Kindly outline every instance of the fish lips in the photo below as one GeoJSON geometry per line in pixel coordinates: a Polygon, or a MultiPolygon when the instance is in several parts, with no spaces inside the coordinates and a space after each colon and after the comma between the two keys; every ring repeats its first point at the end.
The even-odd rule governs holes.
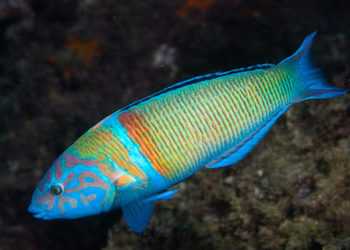
{"type": "Polygon", "coordinates": [[[33,215],[33,217],[43,219],[49,219],[47,215],[47,211],[45,210],[35,208],[33,205],[30,205],[28,208],[28,212],[32,213],[33,215]]]}

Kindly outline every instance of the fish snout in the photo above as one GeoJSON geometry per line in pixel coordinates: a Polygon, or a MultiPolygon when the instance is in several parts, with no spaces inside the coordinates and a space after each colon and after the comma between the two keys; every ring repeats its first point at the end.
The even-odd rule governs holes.
{"type": "Polygon", "coordinates": [[[36,217],[44,213],[45,211],[44,209],[40,208],[32,202],[29,206],[27,210],[28,210],[29,213],[32,213],[35,218],[42,218],[40,217],[36,217]]]}

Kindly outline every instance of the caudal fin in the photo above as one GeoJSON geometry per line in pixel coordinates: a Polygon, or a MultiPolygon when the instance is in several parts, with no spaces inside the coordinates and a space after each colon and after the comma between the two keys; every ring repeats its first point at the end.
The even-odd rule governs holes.
{"type": "Polygon", "coordinates": [[[309,99],[315,99],[330,98],[339,96],[347,92],[347,89],[342,89],[331,86],[328,82],[324,77],[320,69],[316,68],[311,60],[310,51],[317,32],[315,31],[305,38],[305,39],[297,51],[291,56],[287,58],[280,62],[280,64],[293,64],[300,76],[300,78],[305,86],[305,91],[298,98],[295,102],[298,102],[309,99]]]}

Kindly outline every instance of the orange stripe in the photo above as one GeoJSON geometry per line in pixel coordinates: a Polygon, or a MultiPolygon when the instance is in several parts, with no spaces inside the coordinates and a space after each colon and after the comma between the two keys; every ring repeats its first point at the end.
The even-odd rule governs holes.
{"type": "Polygon", "coordinates": [[[158,151],[155,147],[155,145],[150,136],[150,128],[147,126],[142,117],[130,112],[119,113],[118,119],[120,123],[126,130],[130,138],[139,145],[141,153],[151,162],[153,169],[163,176],[166,177],[170,176],[171,173],[165,168],[163,167],[165,163],[162,156],[160,155],[158,151]]]}

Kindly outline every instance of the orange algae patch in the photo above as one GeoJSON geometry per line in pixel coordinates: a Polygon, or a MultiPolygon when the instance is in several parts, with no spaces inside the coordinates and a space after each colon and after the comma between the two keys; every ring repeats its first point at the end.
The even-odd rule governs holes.
{"type": "Polygon", "coordinates": [[[120,123],[124,126],[128,133],[131,139],[139,145],[142,155],[146,157],[152,164],[152,167],[160,174],[165,177],[168,177],[170,174],[168,170],[164,168],[161,160],[165,158],[158,155],[159,152],[155,149],[154,144],[150,136],[150,130],[145,124],[141,116],[128,112],[119,114],[118,118],[120,123]]]}
{"type": "Polygon", "coordinates": [[[69,37],[68,37],[65,42],[64,46],[68,49],[75,51],[78,55],[83,61],[87,67],[90,67],[91,65],[92,58],[100,55],[100,51],[99,46],[96,40],[92,40],[85,42],[82,41],[77,38],[69,37]]]}
{"type": "Polygon", "coordinates": [[[62,73],[64,78],[68,81],[70,81],[72,78],[72,71],[69,69],[64,69],[62,73]]]}
{"type": "Polygon", "coordinates": [[[50,64],[55,64],[57,61],[57,57],[55,55],[51,55],[48,59],[47,62],[50,64]]]}
{"type": "Polygon", "coordinates": [[[214,4],[215,0],[186,0],[184,4],[176,11],[177,15],[183,18],[188,16],[190,10],[196,8],[203,12],[206,12],[208,8],[214,4]]]}
{"type": "Polygon", "coordinates": [[[242,13],[242,18],[245,22],[246,21],[252,18],[259,18],[261,17],[261,13],[260,10],[256,9],[252,9],[248,10],[242,13]]]}

